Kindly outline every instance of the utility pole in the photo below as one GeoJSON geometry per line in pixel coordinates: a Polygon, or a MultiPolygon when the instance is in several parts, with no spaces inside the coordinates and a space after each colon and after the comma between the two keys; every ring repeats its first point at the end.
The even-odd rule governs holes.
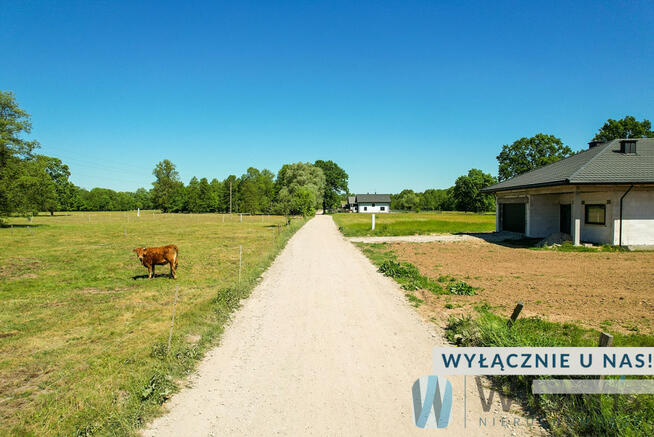
{"type": "Polygon", "coordinates": [[[230,216],[232,213],[232,183],[230,180],[230,199],[229,210],[230,216]]]}

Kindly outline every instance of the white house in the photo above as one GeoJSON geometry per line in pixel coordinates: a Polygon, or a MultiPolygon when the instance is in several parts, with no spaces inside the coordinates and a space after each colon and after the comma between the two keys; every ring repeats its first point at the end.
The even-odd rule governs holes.
{"type": "Polygon", "coordinates": [[[591,142],[588,149],[565,159],[488,187],[483,191],[496,193],[496,229],[523,233],[529,237],[544,237],[557,232],[570,234],[575,245],[585,242],[627,246],[654,245],[654,138],[639,139],[624,139],[607,142],[591,142]]]}
{"type": "Polygon", "coordinates": [[[355,196],[353,205],[350,209],[354,212],[365,213],[386,213],[390,212],[390,203],[391,201],[390,194],[359,194],[355,196]]]}

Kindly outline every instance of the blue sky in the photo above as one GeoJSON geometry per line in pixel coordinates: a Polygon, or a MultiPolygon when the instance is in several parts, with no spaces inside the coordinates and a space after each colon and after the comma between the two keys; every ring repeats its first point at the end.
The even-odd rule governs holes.
{"type": "Polygon", "coordinates": [[[249,166],[277,171],[283,163],[333,159],[349,173],[352,192],[396,192],[404,188],[420,190],[450,186],[457,177],[473,167],[497,174],[496,156],[504,144],[541,132],[555,134],[574,149],[582,148],[608,118],[654,118],[654,8],[652,2],[508,2],[374,1],[223,2],[3,1],[0,10],[0,89],[14,91],[21,106],[33,115],[33,137],[42,142],[42,153],[61,157],[71,168],[73,181],[83,187],[103,186],[121,190],[151,187],[153,166],[164,157],[173,160],[186,183],[193,176],[212,178],[244,173],[249,166]]]}

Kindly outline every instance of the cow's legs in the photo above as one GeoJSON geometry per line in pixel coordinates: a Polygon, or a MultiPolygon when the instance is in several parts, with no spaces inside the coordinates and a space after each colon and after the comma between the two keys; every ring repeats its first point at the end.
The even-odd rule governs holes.
{"type": "Polygon", "coordinates": [[[172,278],[176,279],[176,270],[177,264],[176,262],[174,263],[171,262],[170,265],[170,274],[172,278]]]}
{"type": "Polygon", "coordinates": [[[149,268],[149,278],[150,280],[153,276],[156,277],[155,270],[155,266],[154,264],[150,267],[149,268]]]}

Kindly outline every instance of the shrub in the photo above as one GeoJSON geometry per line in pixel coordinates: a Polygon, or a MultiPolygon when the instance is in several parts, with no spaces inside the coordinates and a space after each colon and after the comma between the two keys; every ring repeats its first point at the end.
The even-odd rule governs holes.
{"type": "Polygon", "coordinates": [[[457,281],[449,284],[446,288],[449,293],[459,295],[476,295],[476,289],[467,283],[463,281],[457,281]]]}

